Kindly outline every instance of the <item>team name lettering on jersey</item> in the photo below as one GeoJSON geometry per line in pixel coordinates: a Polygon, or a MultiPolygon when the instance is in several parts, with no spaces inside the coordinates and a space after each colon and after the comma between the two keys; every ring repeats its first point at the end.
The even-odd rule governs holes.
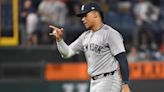
{"type": "Polygon", "coordinates": [[[101,50],[103,47],[93,43],[91,43],[84,46],[84,51],[92,51],[99,54],[101,53],[101,50]]]}

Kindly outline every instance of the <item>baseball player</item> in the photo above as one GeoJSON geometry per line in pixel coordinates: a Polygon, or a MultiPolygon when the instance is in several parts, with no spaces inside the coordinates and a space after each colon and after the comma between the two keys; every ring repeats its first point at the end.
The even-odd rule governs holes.
{"type": "Polygon", "coordinates": [[[57,47],[62,56],[63,57],[68,58],[82,51],[85,53],[86,61],[87,59],[88,69],[88,73],[91,78],[90,85],[90,92],[130,92],[129,83],[129,72],[127,60],[122,36],[115,30],[111,27],[103,23],[103,15],[102,11],[100,7],[97,3],[93,2],[89,2],[84,5],[82,5],[80,13],[76,14],[79,18],[80,16],[83,23],[87,30],[87,31],[83,32],[79,38],[69,45],[67,45],[64,41],[62,36],[63,36],[64,29],[62,28],[58,28],[54,26],[50,25],[49,27],[53,29],[53,32],[49,34],[54,36],[56,37],[57,47]]]}

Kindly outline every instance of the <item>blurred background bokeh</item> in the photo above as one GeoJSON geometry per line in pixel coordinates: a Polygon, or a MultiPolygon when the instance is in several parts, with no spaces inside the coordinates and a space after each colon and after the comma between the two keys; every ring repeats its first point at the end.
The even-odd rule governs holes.
{"type": "Polygon", "coordinates": [[[104,22],[114,28],[121,33],[124,39],[124,43],[127,51],[127,55],[130,68],[130,80],[131,78],[130,86],[133,92],[164,92],[164,0],[0,0],[0,92],[89,92],[89,77],[87,74],[87,67],[83,53],[76,55],[69,59],[62,59],[56,47],[55,37],[49,36],[49,34],[52,30],[48,26],[50,24],[64,29],[64,39],[67,44],[69,44],[75,40],[85,29],[82,23],[80,18],[77,18],[75,14],[80,11],[80,6],[89,1],[93,1],[98,2],[101,6],[103,10],[104,14],[104,22]]]}

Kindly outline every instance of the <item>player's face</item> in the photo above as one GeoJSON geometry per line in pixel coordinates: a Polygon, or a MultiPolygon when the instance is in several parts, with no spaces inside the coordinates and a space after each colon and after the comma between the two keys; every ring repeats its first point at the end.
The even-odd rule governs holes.
{"type": "Polygon", "coordinates": [[[93,17],[94,19],[93,14],[94,13],[90,12],[86,14],[82,17],[82,21],[84,25],[86,28],[87,29],[91,29],[93,26],[93,17]]]}

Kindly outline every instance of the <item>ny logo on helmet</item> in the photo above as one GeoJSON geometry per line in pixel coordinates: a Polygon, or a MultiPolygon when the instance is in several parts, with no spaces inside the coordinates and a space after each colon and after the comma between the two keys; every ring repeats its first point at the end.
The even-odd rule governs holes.
{"type": "Polygon", "coordinates": [[[81,10],[82,11],[84,11],[84,5],[82,5],[81,10]]]}

